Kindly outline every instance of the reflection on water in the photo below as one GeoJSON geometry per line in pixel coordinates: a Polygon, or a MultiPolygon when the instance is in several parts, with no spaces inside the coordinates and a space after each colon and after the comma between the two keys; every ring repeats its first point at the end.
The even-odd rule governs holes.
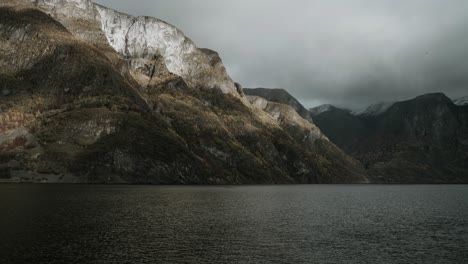
{"type": "Polygon", "coordinates": [[[257,263],[468,263],[468,186],[365,186],[257,186],[235,187],[182,187],[126,186],[36,185],[0,185],[0,263],[257,263]]]}

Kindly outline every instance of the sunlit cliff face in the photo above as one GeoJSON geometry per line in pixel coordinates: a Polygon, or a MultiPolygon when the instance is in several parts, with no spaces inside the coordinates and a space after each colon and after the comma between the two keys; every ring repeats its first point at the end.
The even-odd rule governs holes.
{"type": "Polygon", "coordinates": [[[73,34],[93,43],[103,44],[103,39],[116,51],[129,60],[136,59],[145,59],[149,61],[161,55],[169,71],[184,78],[188,85],[192,87],[217,88],[232,95],[239,96],[235,84],[228,75],[217,52],[199,48],[177,28],[159,19],[147,17],[133,17],[96,4],[88,0],[75,0],[71,1],[57,0],[42,0],[38,1],[24,0],[26,2],[32,2],[44,9],[71,29],[78,31],[73,34]],[[56,10],[59,5],[61,10],[56,10]],[[88,27],[92,28],[90,33],[88,27]]]}

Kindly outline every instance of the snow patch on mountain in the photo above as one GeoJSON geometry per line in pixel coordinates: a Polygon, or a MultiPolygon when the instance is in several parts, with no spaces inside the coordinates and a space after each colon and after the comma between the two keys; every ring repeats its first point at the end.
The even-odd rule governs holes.
{"type": "Polygon", "coordinates": [[[356,116],[376,116],[381,114],[388,110],[389,108],[395,104],[395,102],[380,102],[382,103],[377,103],[355,111],[352,111],[351,113],[356,116]]]}
{"type": "Polygon", "coordinates": [[[335,108],[333,105],[327,104],[323,104],[325,105],[322,105],[309,109],[310,113],[314,116],[314,115],[318,115],[332,110],[335,108]]]}
{"type": "Polygon", "coordinates": [[[468,105],[468,96],[466,96],[459,98],[452,101],[458,106],[461,106],[468,105]]]}

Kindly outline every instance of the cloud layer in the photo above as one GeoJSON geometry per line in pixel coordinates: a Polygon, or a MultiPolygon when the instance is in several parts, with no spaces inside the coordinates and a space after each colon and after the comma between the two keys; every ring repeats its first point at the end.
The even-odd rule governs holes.
{"type": "Polygon", "coordinates": [[[431,92],[443,92],[454,98],[468,94],[468,1],[464,0],[326,0],[235,0],[97,0],[96,2],[129,14],[155,16],[178,27],[199,46],[213,49],[219,52],[231,76],[245,87],[281,87],[289,91],[308,107],[323,103],[328,103],[353,108],[376,102],[400,100],[431,92]]]}

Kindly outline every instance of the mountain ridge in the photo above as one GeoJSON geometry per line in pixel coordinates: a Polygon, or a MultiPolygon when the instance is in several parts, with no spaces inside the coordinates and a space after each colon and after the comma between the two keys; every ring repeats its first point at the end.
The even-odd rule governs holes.
{"type": "MultiPolygon", "coordinates": [[[[220,89],[225,93],[238,94],[235,84],[229,76],[216,53],[208,53],[204,49],[200,49],[178,29],[172,25],[159,19],[146,16],[140,16],[136,17],[111,9],[88,0],[75,0],[71,1],[59,0],[17,0],[21,2],[30,3],[42,9],[67,27],[75,36],[100,47],[112,48],[111,54],[115,51],[123,56],[125,60],[135,60],[139,63],[129,63],[129,65],[138,65],[134,70],[143,65],[149,65],[153,63],[153,56],[161,56],[168,70],[172,73],[182,77],[190,87],[201,86],[220,89]],[[197,61],[196,66],[193,61],[197,61]]],[[[143,81],[142,85],[147,84],[143,81]]]]}
{"type": "MultiPolygon", "coordinates": [[[[468,111],[466,106],[457,106],[455,102],[442,93],[429,93],[410,99],[398,102],[376,104],[365,107],[365,111],[358,112],[336,107],[332,105],[322,105],[309,110],[314,123],[328,139],[364,165],[368,173],[369,181],[377,183],[468,183],[468,111]]],[[[267,103],[261,102],[261,107],[266,109],[267,103]]],[[[274,91],[265,97],[273,97],[274,91]]],[[[267,95],[268,90],[262,92],[267,95]]],[[[256,98],[248,99],[258,101],[256,98]]]]}
{"type": "Polygon", "coordinates": [[[455,104],[452,100],[442,93],[432,93],[423,95],[407,100],[394,103],[385,111],[377,115],[337,115],[336,111],[347,112],[343,110],[326,111],[312,116],[315,122],[331,140],[348,153],[362,162],[368,170],[370,175],[374,175],[372,181],[406,183],[442,183],[446,182],[461,183],[468,182],[468,169],[466,165],[468,149],[468,135],[466,110],[462,107],[455,104]],[[346,124],[339,128],[335,127],[339,124],[346,124]]]}
{"type": "Polygon", "coordinates": [[[367,182],[366,174],[361,165],[327,140],[303,141],[311,132],[320,130],[311,126],[288,108],[280,107],[283,118],[278,120],[262,109],[253,105],[243,96],[240,85],[232,82],[216,52],[198,48],[177,30],[156,19],[142,18],[135,19],[114,11],[102,10],[90,1],[82,0],[67,1],[61,0],[6,0],[0,3],[0,50],[6,51],[0,54],[0,169],[0,181],[15,182],[143,183],[148,184],[247,184],[270,183],[360,183],[367,182]],[[122,41],[121,33],[112,38],[112,30],[128,29],[135,43],[127,38],[124,42],[132,46],[116,51],[122,41]],[[160,26],[162,35],[153,39],[138,33],[139,29],[150,28],[155,31],[160,26]],[[173,51],[164,50],[171,45],[175,46],[173,51]],[[135,29],[127,23],[135,20],[135,29]],[[151,42],[160,39],[157,45],[151,42]]]}
{"type": "Polygon", "coordinates": [[[268,101],[285,104],[290,106],[294,108],[302,117],[312,122],[313,122],[309,112],[300,102],[287,91],[285,89],[275,88],[271,89],[267,88],[244,88],[243,90],[246,96],[258,96],[267,99],[268,101]]]}

